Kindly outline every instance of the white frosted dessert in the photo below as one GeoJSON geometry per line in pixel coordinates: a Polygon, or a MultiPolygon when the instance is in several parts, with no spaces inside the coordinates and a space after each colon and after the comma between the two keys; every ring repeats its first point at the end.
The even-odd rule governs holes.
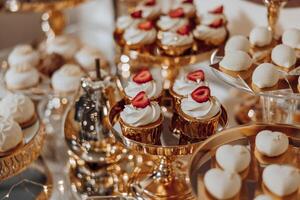
{"type": "Polygon", "coordinates": [[[214,21],[218,20],[222,20],[224,24],[227,20],[225,15],[223,13],[224,8],[223,5],[221,5],[209,11],[201,16],[200,15],[201,24],[208,25],[212,24],[214,21]]]}
{"type": "Polygon", "coordinates": [[[7,118],[0,116],[0,151],[1,153],[6,152],[12,149],[22,142],[23,138],[23,133],[20,126],[14,121],[10,118],[7,118]]]}
{"type": "Polygon", "coordinates": [[[261,131],[256,135],[255,142],[256,149],[263,155],[270,157],[274,157],[279,156],[286,152],[288,149],[289,144],[289,140],[287,136],[284,134],[280,132],[273,132],[269,130],[265,130],[261,131]]]}
{"type": "Polygon", "coordinates": [[[189,76],[198,72],[197,71],[191,72],[185,76],[181,76],[180,78],[176,79],[173,85],[172,90],[178,95],[186,97],[186,96],[190,94],[196,89],[200,86],[205,85],[207,85],[206,81],[205,83],[204,72],[201,70],[198,71],[202,71],[203,75],[198,78],[200,79],[194,79],[189,76]]]}
{"type": "Polygon", "coordinates": [[[170,32],[172,31],[164,32],[160,31],[158,34],[158,38],[160,41],[162,45],[171,46],[181,46],[188,45],[192,44],[194,40],[193,39],[193,35],[189,33],[190,34],[187,34],[183,35],[176,32],[170,32]]]}
{"type": "Polygon", "coordinates": [[[235,35],[237,36],[232,36],[227,42],[225,46],[225,54],[229,53],[233,51],[243,51],[247,53],[250,51],[250,43],[248,39],[244,36],[240,35],[235,35]]]}
{"type": "Polygon", "coordinates": [[[172,9],[181,8],[182,8],[184,12],[186,17],[190,17],[194,16],[196,12],[196,8],[192,0],[175,0],[173,4],[172,5],[172,9]]]}
{"type": "Polygon", "coordinates": [[[240,191],[242,184],[241,178],[240,177],[237,173],[229,171],[223,170],[217,168],[213,168],[206,172],[204,176],[204,184],[206,189],[214,198],[219,199],[229,199],[235,197],[240,191]]]}
{"type": "Polygon", "coordinates": [[[183,26],[188,24],[189,23],[188,19],[184,18],[173,18],[169,16],[161,16],[159,20],[157,21],[157,25],[160,30],[165,31],[175,31],[175,33],[177,29],[183,26]]]}
{"type": "Polygon", "coordinates": [[[280,67],[284,69],[289,69],[295,65],[296,63],[296,54],[293,48],[283,44],[279,44],[281,45],[277,45],[272,51],[271,56],[273,63],[280,67]]]}
{"type": "Polygon", "coordinates": [[[280,77],[279,73],[276,69],[274,65],[270,63],[262,63],[255,69],[252,75],[252,84],[259,88],[268,88],[276,86],[278,82],[280,77]]]}
{"type": "Polygon", "coordinates": [[[261,195],[256,196],[254,200],[273,200],[273,198],[272,197],[268,195],[263,194],[261,195]]]}
{"type": "Polygon", "coordinates": [[[294,193],[299,189],[300,185],[300,174],[299,169],[296,168],[292,166],[286,165],[280,165],[274,164],[266,167],[263,172],[262,177],[264,185],[274,194],[281,197],[290,195],[294,193]]]}
{"type": "Polygon", "coordinates": [[[38,52],[33,49],[30,45],[25,44],[23,45],[17,45],[8,56],[8,63],[10,68],[21,67],[25,66],[28,67],[36,67],[38,64],[40,60],[40,56],[38,52]]]}
{"type": "Polygon", "coordinates": [[[51,81],[52,86],[55,91],[59,93],[67,93],[77,91],[80,86],[80,82],[81,78],[84,74],[78,65],[70,64],[65,64],[58,70],[53,74],[51,81]]]}
{"type": "Polygon", "coordinates": [[[126,30],[125,31],[123,37],[127,45],[147,45],[151,44],[155,42],[157,33],[153,26],[152,22],[148,21],[144,22],[139,23],[137,27],[132,27],[126,30]]]}
{"type": "Polygon", "coordinates": [[[234,51],[226,53],[222,60],[220,61],[219,65],[224,69],[236,72],[248,70],[252,65],[252,61],[253,62],[251,58],[248,54],[243,51],[234,51]]]}
{"type": "Polygon", "coordinates": [[[136,10],[141,10],[142,12],[142,18],[153,20],[157,18],[160,15],[161,11],[161,7],[159,3],[154,0],[145,0],[147,1],[143,1],[137,5],[136,10]]]}
{"type": "Polygon", "coordinates": [[[79,48],[79,44],[77,40],[74,38],[70,36],[67,36],[63,35],[61,36],[57,36],[51,40],[47,41],[46,46],[46,50],[48,54],[56,53],[62,56],[66,59],[71,59],[79,48]]]}
{"type": "Polygon", "coordinates": [[[300,50],[300,29],[294,28],[290,28],[292,29],[288,29],[285,31],[284,32],[282,36],[282,43],[290,47],[295,49],[300,50]]]}
{"type": "Polygon", "coordinates": [[[118,29],[116,30],[123,31],[132,27],[135,27],[142,21],[141,17],[135,18],[131,17],[133,16],[128,15],[124,15],[119,17],[118,18],[116,23],[116,27],[118,29]]]}
{"type": "Polygon", "coordinates": [[[27,66],[23,65],[22,67],[18,66],[18,67],[9,68],[6,73],[5,76],[5,81],[8,88],[12,90],[18,90],[27,89],[36,86],[39,82],[40,78],[39,73],[37,69],[32,67],[28,65],[27,66]]]}
{"type": "Polygon", "coordinates": [[[221,168],[225,170],[239,173],[243,171],[249,167],[251,161],[251,157],[250,152],[247,148],[247,147],[240,145],[222,145],[217,149],[216,154],[216,160],[218,164],[221,168]]]}
{"type": "Polygon", "coordinates": [[[256,27],[252,29],[249,36],[249,40],[252,46],[257,47],[264,47],[270,45],[272,42],[272,32],[266,27],[256,27]]]}
{"type": "Polygon", "coordinates": [[[227,36],[227,31],[225,27],[225,26],[222,25],[218,27],[213,27],[205,25],[199,24],[201,25],[196,26],[195,30],[194,28],[193,34],[195,38],[201,41],[204,41],[204,43],[210,45],[214,45],[216,46],[222,44],[225,40],[227,36]]]}
{"type": "Polygon", "coordinates": [[[0,102],[0,116],[3,116],[7,118],[11,118],[22,126],[28,124],[28,122],[32,122],[32,121],[35,117],[35,108],[33,103],[31,99],[28,97],[22,94],[7,94],[0,102]]]}
{"type": "Polygon", "coordinates": [[[100,58],[101,66],[107,65],[107,63],[103,55],[98,49],[91,47],[86,46],[82,48],[75,54],[75,58],[78,63],[84,69],[88,71],[91,71],[96,69],[95,66],[95,61],[98,57],[99,60],[100,58]]]}

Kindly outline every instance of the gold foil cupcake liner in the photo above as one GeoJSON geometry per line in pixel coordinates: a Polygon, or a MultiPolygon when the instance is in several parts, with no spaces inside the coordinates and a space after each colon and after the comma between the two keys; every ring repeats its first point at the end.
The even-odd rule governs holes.
{"type": "Polygon", "coordinates": [[[164,52],[166,54],[172,56],[179,56],[185,53],[185,52],[193,47],[194,43],[183,45],[178,46],[170,45],[163,45],[158,39],[157,44],[157,46],[161,48],[164,52]]]}
{"type": "Polygon", "coordinates": [[[172,96],[173,102],[174,107],[176,111],[179,109],[182,97],[183,99],[184,97],[184,96],[177,94],[173,89],[173,84],[171,84],[169,90],[170,95],[172,96]]]}

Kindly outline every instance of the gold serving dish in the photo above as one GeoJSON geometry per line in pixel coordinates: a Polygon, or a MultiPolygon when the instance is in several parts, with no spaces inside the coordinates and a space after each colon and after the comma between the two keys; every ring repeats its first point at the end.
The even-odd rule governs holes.
{"type": "MultiPolygon", "coordinates": [[[[241,126],[225,130],[212,137],[199,146],[192,158],[189,167],[189,177],[193,192],[194,195],[199,199],[208,199],[209,194],[204,187],[202,179],[207,170],[216,165],[215,156],[214,156],[216,148],[225,144],[237,144],[244,145],[250,148],[252,158],[248,173],[244,179],[243,177],[243,185],[240,193],[238,199],[254,199],[254,197],[263,193],[270,194],[263,185],[262,180],[261,173],[266,166],[266,163],[262,164],[256,158],[254,153],[255,145],[255,138],[257,133],[264,129],[285,133],[289,138],[290,145],[287,156],[287,158],[284,163],[290,164],[300,169],[300,128],[295,126],[279,124],[269,124],[259,123],[257,124],[241,126]]],[[[284,198],[273,196],[274,199],[279,200],[287,199],[292,200],[300,199],[300,189],[298,193],[284,198]]],[[[272,163],[281,162],[275,159],[272,163]]]]}

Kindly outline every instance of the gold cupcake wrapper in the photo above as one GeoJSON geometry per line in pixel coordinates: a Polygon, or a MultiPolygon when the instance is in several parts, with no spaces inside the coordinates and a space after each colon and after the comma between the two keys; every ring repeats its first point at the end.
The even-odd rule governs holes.
{"type": "Polygon", "coordinates": [[[169,89],[169,92],[172,97],[173,101],[173,104],[176,111],[179,109],[182,97],[183,99],[184,97],[184,96],[177,94],[173,89],[173,84],[172,84],[169,89]]]}
{"type": "Polygon", "coordinates": [[[183,54],[184,52],[193,47],[193,43],[179,46],[167,45],[163,45],[158,39],[157,44],[161,49],[163,49],[166,54],[172,56],[179,56],[183,54]]]}

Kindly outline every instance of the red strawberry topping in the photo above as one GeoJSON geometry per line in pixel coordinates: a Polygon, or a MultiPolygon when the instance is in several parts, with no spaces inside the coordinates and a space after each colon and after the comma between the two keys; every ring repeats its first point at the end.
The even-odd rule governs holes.
{"type": "Polygon", "coordinates": [[[205,86],[201,86],[199,87],[193,91],[191,95],[193,99],[194,100],[199,103],[202,103],[208,101],[210,96],[210,91],[209,87],[205,86]]]}
{"type": "Polygon", "coordinates": [[[189,35],[190,31],[190,29],[189,25],[183,25],[185,26],[181,26],[177,31],[178,34],[183,35],[189,35]]]}
{"type": "Polygon", "coordinates": [[[144,21],[146,22],[142,22],[138,24],[138,28],[142,30],[147,30],[145,31],[150,30],[153,28],[153,24],[152,21],[144,21]]]}
{"type": "Polygon", "coordinates": [[[138,10],[136,11],[135,11],[131,13],[131,17],[137,19],[142,17],[142,10],[138,10]]]}
{"type": "Polygon", "coordinates": [[[172,18],[177,18],[184,17],[184,12],[183,8],[179,8],[171,10],[170,9],[169,16],[172,18]]]}
{"type": "Polygon", "coordinates": [[[193,4],[193,0],[183,0],[182,3],[188,3],[193,4]]]}
{"type": "Polygon", "coordinates": [[[199,69],[199,70],[194,71],[187,74],[187,77],[189,80],[197,82],[198,81],[204,81],[205,79],[205,75],[203,70],[199,69]]]}
{"type": "Polygon", "coordinates": [[[214,9],[210,11],[209,12],[209,13],[216,14],[222,14],[224,9],[223,5],[221,5],[219,6],[214,9]]]}
{"type": "Polygon", "coordinates": [[[147,69],[143,69],[145,70],[142,70],[133,76],[133,81],[138,84],[141,84],[146,83],[152,80],[153,80],[153,78],[149,70],[147,69]]]}
{"type": "Polygon", "coordinates": [[[134,107],[139,108],[144,108],[148,106],[149,104],[150,106],[150,101],[147,96],[145,92],[143,91],[140,92],[133,98],[131,102],[134,107]]]}
{"type": "Polygon", "coordinates": [[[223,24],[223,19],[217,19],[214,21],[210,24],[209,23],[209,27],[214,28],[218,28],[222,26],[223,24]]]}
{"type": "Polygon", "coordinates": [[[156,4],[156,0],[146,0],[146,3],[145,1],[144,5],[149,6],[154,6],[156,4]]]}

